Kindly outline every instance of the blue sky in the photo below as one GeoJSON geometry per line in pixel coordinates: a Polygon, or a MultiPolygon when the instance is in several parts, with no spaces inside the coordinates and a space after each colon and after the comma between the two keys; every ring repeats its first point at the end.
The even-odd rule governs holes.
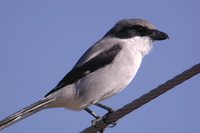
{"type": "MultiPolygon", "coordinates": [[[[159,29],[169,34],[170,39],[162,42],[157,42],[152,52],[144,58],[142,65],[137,75],[131,84],[121,93],[107,100],[102,102],[116,109],[117,109],[128,103],[179,73],[200,62],[199,43],[200,30],[199,29],[200,19],[199,15],[200,3],[198,0],[178,0],[164,1],[156,0],[152,1],[136,0],[129,0],[123,1],[115,0],[87,1],[41,0],[20,0],[16,1],[12,0],[0,0],[0,86],[1,90],[0,97],[0,119],[1,119],[34,102],[40,99],[57,84],[60,80],[73,66],[86,49],[99,39],[119,20],[125,18],[141,18],[146,19],[153,23],[159,29]]],[[[150,132],[161,132],[163,133],[176,132],[186,133],[191,132],[200,132],[200,103],[200,92],[199,88],[200,84],[200,76],[199,75],[187,81],[125,117],[121,119],[116,127],[107,130],[108,133],[135,132],[143,133],[150,132]]],[[[73,133],[78,132],[89,126],[90,122],[93,118],[83,111],[78,112],[62,109],[49,109],[38,113],[4,130],[5,133],[33,133],[37,132],[60,133],[64,133],[68,132],[73,133]]],[[[100,108],[92,107],[97,113],[101,114],[105,113],[100,108]]]]}

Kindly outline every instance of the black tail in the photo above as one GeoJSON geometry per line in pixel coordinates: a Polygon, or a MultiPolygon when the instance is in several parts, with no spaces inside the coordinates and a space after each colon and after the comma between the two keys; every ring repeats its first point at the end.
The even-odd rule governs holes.
{"type": "Polygon", "coordinates": [[[41,100],[30,105],[26,107],[11,115],[7,117],[0,121],[0,130],[1,130],[21,120],[39,111],[43,110],[46,106],[47,105],[53,101],[53,99],[43,99],[45,100],[41,100]]]}

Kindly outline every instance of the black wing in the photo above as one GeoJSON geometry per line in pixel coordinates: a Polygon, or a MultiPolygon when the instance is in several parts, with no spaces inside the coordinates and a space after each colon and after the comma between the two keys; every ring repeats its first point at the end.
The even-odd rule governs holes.
{"type": "Polygon", "coordinates": [[[121,50],[121,46],[117,44],[115,45],[106,51],[103,52],[99,54],[87,62],[80,66],[73,68],[57,85],[57,86],[48,93],[45,96],[45,97],[58,90],[65,86],[73,83],[80,79],[86,75],[95,71],[111,63],[113,63],[112,62],[116,56],[120,51],[121,50]]]}

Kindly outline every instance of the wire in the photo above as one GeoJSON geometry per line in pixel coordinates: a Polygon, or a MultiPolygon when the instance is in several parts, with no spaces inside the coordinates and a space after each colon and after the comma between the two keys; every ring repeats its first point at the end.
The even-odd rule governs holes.
{"type": "Polygon", "coordinates": [[[112,113],[108,116],[106,117],[106,123],[101,119],[97,120],[95,124],[95,126],[91,126],[87,128],[80,132],[83,133],[95,133],[109,126],[109,124],[110,123],[114,123],[121,118],[135,110],[140,107],[154,99],[164,93],[187,80],[200,73],[200,62],[189,69],[185,71],[171,79],[160,85],[154,89],[140,97],[141,98],[135,99],[135,100],[112,113]]]}

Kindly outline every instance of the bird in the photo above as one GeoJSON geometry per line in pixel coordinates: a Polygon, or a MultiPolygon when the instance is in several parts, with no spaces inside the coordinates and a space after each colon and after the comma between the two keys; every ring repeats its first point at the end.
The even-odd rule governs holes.
{"type": "Polygon", "coordinates": [[[149,54],[153,47],[155,41],[159,41],[164,40],[169,38],[168,34],[157,29],[153,24],[146,20],[142,19],[135,18],[133,19],[124,19],[120,20],[99,40],[90,47],[86,51],[80,58],[71,70],[62,78],[60,82],[40,100],[30,105],[7,117],[0,121],[0,130],[1,130],[31,115],[42,110],[49,108],[64,108],[72,110],[85,110],[97,119],[99,116],[89,108],[92,104],[100,107],[112,113],[112,108],[102,104],[100,102],[120,92],[126,88],[128,84],[132,81],[136,74],[142,62],[143,57],[149,54]]]}

